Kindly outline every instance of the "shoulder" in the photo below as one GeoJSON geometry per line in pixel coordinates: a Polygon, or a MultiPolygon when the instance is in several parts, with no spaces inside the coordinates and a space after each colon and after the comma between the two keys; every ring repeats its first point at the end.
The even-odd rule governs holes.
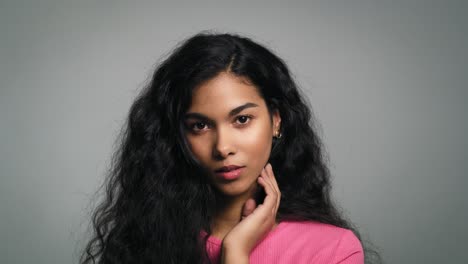
{"type": "Polygon", "coordinates": [[[363,249],[360,241],[357,237],[351,230],[328,224],[312,221],[305,221],[301,222],[293,221],[286,221],[280,223],[276,232],[276,241],[283,241],[298,248],[303,253],[308,252],[310,260],[315,260],[319,263],[324,261],[327,263],[364,263],[363,249]]]}
{"type": "Polygon", "coordinates": [[[290,235],[294,235],[295,238],[306,237],[308,238],[313,237],[325,243],[335,242],[343,239],[348,240],[353,240],[354,237],[354,243],[360,244],[359,240],[354,234],[351,230],[339,227],[329,224],[322,223],[314,221],[285,221],[280,223],[281,228],[286,236],[290,235]]]}

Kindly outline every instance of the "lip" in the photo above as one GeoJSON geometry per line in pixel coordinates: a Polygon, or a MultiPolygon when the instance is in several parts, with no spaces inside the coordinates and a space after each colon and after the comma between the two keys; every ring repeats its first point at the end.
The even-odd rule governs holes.
{"type": "Polygon", "coordinates": [[[221,172],[225,172],[238,169],[239,168],[243,167],[244,166],[232,165],[227,165],[229,166],[224,166],[220,168],[215,170],[216,173],[221,172]]]}
{"type": "Polygon", "coordinates": [[[229,165],[231,166],[226,166],[219,169],[215,171],[215,174],[219,177],[226,180],[233,180],[239,178],[242,171],[244,167],[233,165],[229,165]]]}

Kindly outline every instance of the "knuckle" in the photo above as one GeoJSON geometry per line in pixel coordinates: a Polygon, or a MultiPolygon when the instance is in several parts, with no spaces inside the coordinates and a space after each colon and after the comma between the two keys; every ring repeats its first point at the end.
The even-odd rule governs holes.
{"type": "Polygon", "coordinates": [[[269,220],[270,216],[271,215],[264,215],[262,218],[262,222],[267,222],[269,220]]]}

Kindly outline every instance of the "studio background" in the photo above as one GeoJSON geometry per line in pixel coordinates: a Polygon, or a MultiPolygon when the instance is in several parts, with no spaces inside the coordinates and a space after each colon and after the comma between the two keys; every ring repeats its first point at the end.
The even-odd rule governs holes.
{"type": "Polygon", "coordinates": [[[284,59],[311,103],[330,161],[335,197],[365,238],[370,240],[379,248],[385,263],[462,263],[466,261],[468,229],[468,199],[464,191],[467,187],[467,100],[468,62],[467,5],[465,1],[381,1],[361,0],[284,2],[260,1],[222,3],[218,1],[167,2],[153,1],[32,1],[0,1],[0,237],[0,262],[8,264],[25,263],[78,263],[79,252],[89,237],[85,233],[89,223],[90,200],[100,184],[109,165],[115,139],[125,119],[132,101],[149,79],[158,61],[180,41],[200,31],[209,29],[243,34],[267,46],[284,59]]]}

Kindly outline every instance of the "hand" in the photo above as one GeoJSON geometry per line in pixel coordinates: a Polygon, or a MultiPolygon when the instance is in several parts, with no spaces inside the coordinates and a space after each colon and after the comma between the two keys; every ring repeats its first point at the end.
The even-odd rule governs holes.
{"type": "Polygon", "coordinates": [[[281,194],[272,170],[271,164],[268,163],[262,171],[260,176],[257,179],[258,182],[265,190],[266,195],[263,203],[255,208],[255,201],[252,199],[247,200],[244,206],[242,219],[225,237],[223,241],[223,248],[227,251],[234,251],[243,255],[249,255],[251,251],[260,240],[271,230],[275,223],[277,211],[279,207],[281,194]]]}

